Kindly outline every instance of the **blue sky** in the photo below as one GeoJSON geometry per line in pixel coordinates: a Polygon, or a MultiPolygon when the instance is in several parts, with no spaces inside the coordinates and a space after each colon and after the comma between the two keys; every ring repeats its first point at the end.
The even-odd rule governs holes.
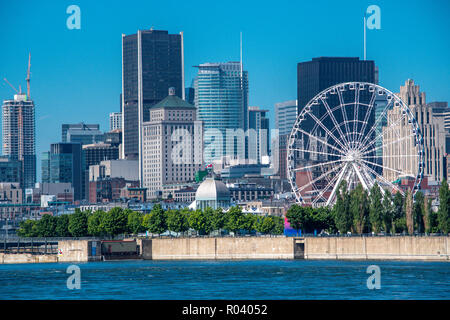
{"type": "MultiPolygon", "coordinates": [[[[427,101],[450,101],[450,65],[450,2],[446,0],[414,1],[325,1],[321,0],[307,1],[154,1],[76,1],[24,1],[2,0],[0,4],[0,44],[0,78],[6,77],[16,88],[20,83],[24,90],[29,51],[32,56],[31,95],[36,105],[38,172],[40,178],[40,154],[49,149],[49,144],[60,140],[62,123],[100,123],[102,131],[109,128],[109,112],[119,111],[119,96],[121,89],[121,33],[132,34],[138,30],[153,27],[175,33],[184,31],[186,87],[189,85],[197,70],[191,66],[206,62],[239,61],[239,32],[243,32],[244,68],[249,72],[250,104],[271,110],[270,116],[273,124],[273,107],[275,102],[296,99],[296,64],[320,56],[363,56],[363,17],[368,5],[378,5],[381,10],[381,30],[367,30],[367,59],[373,59],[380,70],[380,84],[396,93],[407,78],[413,78],[427,94],[427,101]],[[67,15],[66,8],[73,3],[81,8],[81,30],[69,30],[66,26],[67,15]]],[[[0,99],[10,99],[14,92],[3,80],[0,86],[0,99]]]]}

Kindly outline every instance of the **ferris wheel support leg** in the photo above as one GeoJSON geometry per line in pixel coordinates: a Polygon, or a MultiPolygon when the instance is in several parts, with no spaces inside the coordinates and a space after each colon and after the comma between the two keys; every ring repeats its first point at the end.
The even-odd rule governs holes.
{"type": "Polygon", "coordinates": [[[359,179],[360,180],[362,185],[366,190],[370,191],[370,190],[362,175],[361,174],[360,170],[357,167],[355,163],[352,163],[354,169],[359,179]]]}
{"type": "Polygon", "coordinates": [[[334,186],[331,194],[327,201],[326,206],[330,206],[329,205],[334,197],[338,187],[339,187],[340,182],[341,182],[344,175],[348,167],[348,163],[347,162],[339,175],[338,179],[336,182],[335,186],[334,186]]]}

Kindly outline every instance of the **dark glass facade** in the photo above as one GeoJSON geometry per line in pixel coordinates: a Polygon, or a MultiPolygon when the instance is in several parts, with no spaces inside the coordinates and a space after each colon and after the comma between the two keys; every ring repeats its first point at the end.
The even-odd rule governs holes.
{"type": "Polygon", "coordinates": [[[101,161],[108,160],[115,160],[119,159],[119,150],[118,146],[112,146],[108,144],[100,144],[94,145],[83,146],[83,153],[85,168],[85,170],[89,170],[89,166],[94,165],[98,165],[101,161]]]}
{"type": "MultiPolygon", "coordinates": [[[[313,58],[312,61],[304,62],[298,64],[298,115],[302,111],[306,104],[319,93],[328,88],[334,85],[346,82],[361,82],[376,83],[376,69],[374,61],[369,60],[361,61],[357,58],[343,57],[321,57],[317,58],[313,58]]],[[[325,131],[320,127],[318,127],[316,122],[311,120],[302,123],[303,129],[315,135],[325,137],[325,131]]],[[[319,109],[315,108],[313,114],[319,119],[327,118],[322,123],[329,129],[334,128],[334,124],[331,119],[325,116],[326,112],[325,108],[319,109]]],[[[338,123],[344,123],[345,117],[352,119],[354,115],[354,111],[353,107],[345,108],[347,114],[334,114],[338,123]]],[[[330,106],[337,106],[340,104],[338,94],[327,97],[327,101],[330,106]]],[[[359,101],[368,105],[371,95],[366,90],[359,97],[359,101]]],[[[353,91],[343,91],[342,94],[344,101],[351,101],[355,99],[353,91]]],[[[375,107],[368,119],[369,126],[374,121],[375,113],[375,107]]],[[[362,122],[364,113],[359,113],[362,122]]],[[[305,136],[305,143],[309,140],[305,136]]]]}
{"type": "Polygon", "coordinates": [[[0,156],[0,182],[12,182],[12,183],[16,182],[20,183],[21,181],[22,165],[21,161],[13,159],[7,156],[0,156]]]}
{"type": "Polygon", "coordinates": [[[139,154],[139,108],[142,112],[142,121],[149,121],[149,108],[166,97],[170,87],[174,87],[177,95],[182,98],[183,87],[182,52],[182,37],[178,34],[170,34],[166,31],[156,30],[143,30],[134,35],[123,36],[122,43],[123,92],[124,142],[124,149],[125,157],[132,159],[137,159],[139,154]],[[138,95],[141,87],[142,96],[138,95]],[[141,53],[139,58],[139,50],[141,53]]]}
{"type": "Polygon", "coordinates": [[[340,83],[354,81],[359,81],[363,82],[376,83],[375,68],[375,62],[370,60],[361,61],[357,58],[343,57],[320,57],[318,58],[313,58],[312,61],[298,63],[297,68],[297,74],[298,78],[297,87],[298,109],[299,113],[308,102],[316,95],[327,88],[340,83]]]}
{"type": "Polygon", "coordinates": [[[51,151],[42,153],[42,182],[58,183],[62,182],[71,183],[74,190],[74,200],[81,200],[84,198],[83,191],[84,176],[81,144],[77,143],[56,143],[51,145],[51,151]]]}
{"type": "Polygon", "coordinates": [[[89,144],[103,141],[103,136],[100,130],[100,124],[89,124],[79,123],[77,124],[62,124],[62,142],[78,142],[82,144],[89,144]]]}

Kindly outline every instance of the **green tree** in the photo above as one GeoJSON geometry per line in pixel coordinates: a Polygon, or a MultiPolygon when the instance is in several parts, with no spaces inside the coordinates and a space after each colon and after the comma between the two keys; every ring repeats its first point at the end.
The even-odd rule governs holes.
{"type": "Polygon", "coordinates": [[[382,212],[383,214],[382,199],[382,193],[379,186],[376,181],[370,191],[369,198],[369,218],[371,226],[372,231],[376,233],[380,233],[383,223],[383,219],[382,212]]]}
{"type": "Polygon", "coordinates": [[[103,217],[103,223],[104,229],[107,235],[113,236],[125,233],[127,233],[127,226],[128,218],[127,213],[121,207],[116,207],[109,210],[103,217]]]}
{"type": "Polygon", "coordinates": [[[296,230],[298,236],[298,231],[305,227],[307,224],[307,213],[305,208],[299,205],[295,204],[294,204],[287,210],[286,217],[288,221],[290,226],[290,227],[296,230]]]}
{"type": "Polygon", "coordinates": [[[214,230],[218,230],[220,231],[225,225],[226,216],[221,208],[220,208],[213,210],[213,211],[210,217],[211,225],[211,229],[214,230]]]}
{"type": "Polygon", "coordinates": [[[416,193],[414,198],[413,211],[414,229],[421,233],[425,231],[424,228],[424,196],[422,192],[418,191],[416,193]]]}
{"type": "Polygon", "coordinates": [[[159,234],[164,233],[167,229],[166,215],[165,214],[160,204],[155,204],[151,211],[149,215],[144,216],[143,224],[146,229],[147,230],[153,234],[159,234]]]}
{"type": "Polygon", "coordinates": [[[258,232],[266,234],[269,234],[273,232],[276,226],[276,223],[273,217],[274,216],[262,216],[257,220],[256,229],[258,232]]]}
{"type": "Polygon", "coordinates": [[[179,233],[182,233],[188,230],[189,230],[189,225],[188,218],[185,212],[180,210],[168,210],[167,213],[167,224],[168,230],[179,233]]]}
{"type": "MultiPolygon", "coordinates": [[[[431,210],[431,205],[430,203],[429,220],[429,232],[432,233],[437,233],[439,232],[438,219],[438,212],[436,211],[431,210]]],[[[431,198],[429,201],[431,202],[431,198]]]]}
{"type": "Polygon", "coordinates": [[[406,217],[404,215],[403,217],[399,218],[394,221],[394,226],[396,231],[398,232],[402,232],[407,231],[406,217]]]}
{"type": "Polygon", "coordinates": [[[63,214],[57,217],[57,218],[55,230],[56,236],[61,237],[70,237],[70,233],[68,229],[69,223],[69,215],[67,214],[63,214]]]}
{"type": "Polygon", "coordinates": [[[257,223],[257,217],[256,215],[251,213],[248,213],[243,215],[244,218],[243,225],[242,229],[249,233],[255,231],[257,223]]]}
{"type": "Polygon", "coordinates": [[[370,207],[368,196],[366,191],[361,184],[358,184],[355,189],[350,192],[350,213],[353,217],[353,221],[354,231],[359,234],[364,233],[366,227],[367,227],[369,215],[369,205],[370,207]]]}
{"type": "Polygon", "coordinates": [[[56,234],[56,230],[55,232],[56,226],[56,218],[49,214],[44,214],[41,218],[41,219],[37,221],[37,232],[39,237],[54,237],[56,234]]]}
{"type": "Polygon", "coordinates": [[[393,232],[398,233],[400,233],[406,230],[406,223],[404,207],[404,199],[403,195],[399,192],[397,191],[394,196],[393,203],[394,210],[393,213],[393,222],[394,228],[393,232]]]}
{"type": "Polygon", "coordinates": [[[318,208],[314,208],[311,212],[310,223],[311,231],[317,230],[318,233],[323,230],[332,233],[336,232],[335,220],[332,211],[329,207],[320,207],[318,208]]]}
{"type": "Polygon", "coordinates": [[[88,229],[88,214],[89,213],[80,211],[81,210],[77,208],[74,213],[70,215],[68,229],[70,233],[73,237],[82,237],[87,236],[88,232],[87,227],[88,229]]]}
{"type": "Polygon", "coordinates": [[[394,205],[392,195],[389,191],[390,190],[386,190],[383,197],[382,208],[383,227],[386,232],[389,233],[395,233],[394,218],[395,209],[394,205]]]}
{"type": "Polygon", "coordinates": [[[414,233],[414,228],[413,209],[413,200],[412,193],[408,190],[407,190],[405,198],[405,204],[404,202],[405,210],[405,219],[407,230],[410,235],[414,233]]]}
{"type": "Polygon", "coordinates": [[[275,223],[274,229],[272,231],[273,234],[279,235],[284,233],[284,225],[285,221],[283,217],[273,216],[272,216],[275,223]]]}
{"type": "Polygon", "coordinates": [[[450,204],[450,193],[448,184],[446,179],[444,179],[441,184],[439,191],[439,206],[437,214],[438,230],[447,235],[450,230],[450,220],[449,216],[450,204]]]}
{"type": "Polygon", "coordinates": [[[19,225],[19,229],[17,231],[18,236],[21,237],[37,237],[37,221],[28,219],[29,220],[21,221],[19,225]]]}
{"type": "Polygon", "coordinates": [[[240,230],[244,229],[245,221],[245,219],[241,209],[239,206],[233,206],[226,212],[225,223],[224,227],[227,231],[232,232],[235,234],[239,232],[239,230],[240,230]]]}
{"type": "Polygon", "coordinates": [[[335,224],[338,231],[342,233],[345,233],[351,230],[353,219],[350,210],[350,197],[349,193],[347,189],[347,183],[344,179],[339,185],[336,194],[336,202],[333,208],[333,215],[335,219],[335,224]]]}
{"type": "Polygon", "coordinates": [[[103,221],[106,214],[107,213],[102,210],[98,210],[88,216],[88,233],[93,236],[99,237],[103,236],[107,234],[103,221]]]}
{"type": "Polygon", "coordinates": [[[429,233],[431,233],[431,226],[430,221],[432,201],[428,196],[425,196],[424,198],[423,213],[423,218],[424,232],[429,233]]]}
{"type": "Polygon", "coordinates": [[[145,229],[143,225],[143,213],[137,211],[133,211],[129,209],[125,209],[124,211],[126,211],[127,215],[127,228],[132,234],[136,235],[140,233],[145,231],[145,229]]]}
{"type": "Polygon", "coordinates": [[[199,235],[207,234],[212,231],[211,230],[211,225],[208,214],[211,212],[205,208],[205,211],[198,209],[194,211],[189,215],[188,221],[190,228],[191,228],[197,231],[199,235]]]}

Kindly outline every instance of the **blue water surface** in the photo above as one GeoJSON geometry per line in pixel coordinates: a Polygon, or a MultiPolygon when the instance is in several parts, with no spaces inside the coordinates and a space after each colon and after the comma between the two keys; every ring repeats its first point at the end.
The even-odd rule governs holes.
{"type": "Polygon", "coordinates": [[[0,299],[168,299],[343,299],[450,299],[450,262],[375,261],[297,260],[247,260],[245,261],[128,261],[77,263],[81,271],[81,288],[70,290],[67,286],[67,279],[71,275],[65,272],[71,263],[25,264],[0,265],[0,299]],[[370,275],[366,272],[369,265],[378,265],[381,271],[381,289],[368,290],[367,280],[370,275]]]}

